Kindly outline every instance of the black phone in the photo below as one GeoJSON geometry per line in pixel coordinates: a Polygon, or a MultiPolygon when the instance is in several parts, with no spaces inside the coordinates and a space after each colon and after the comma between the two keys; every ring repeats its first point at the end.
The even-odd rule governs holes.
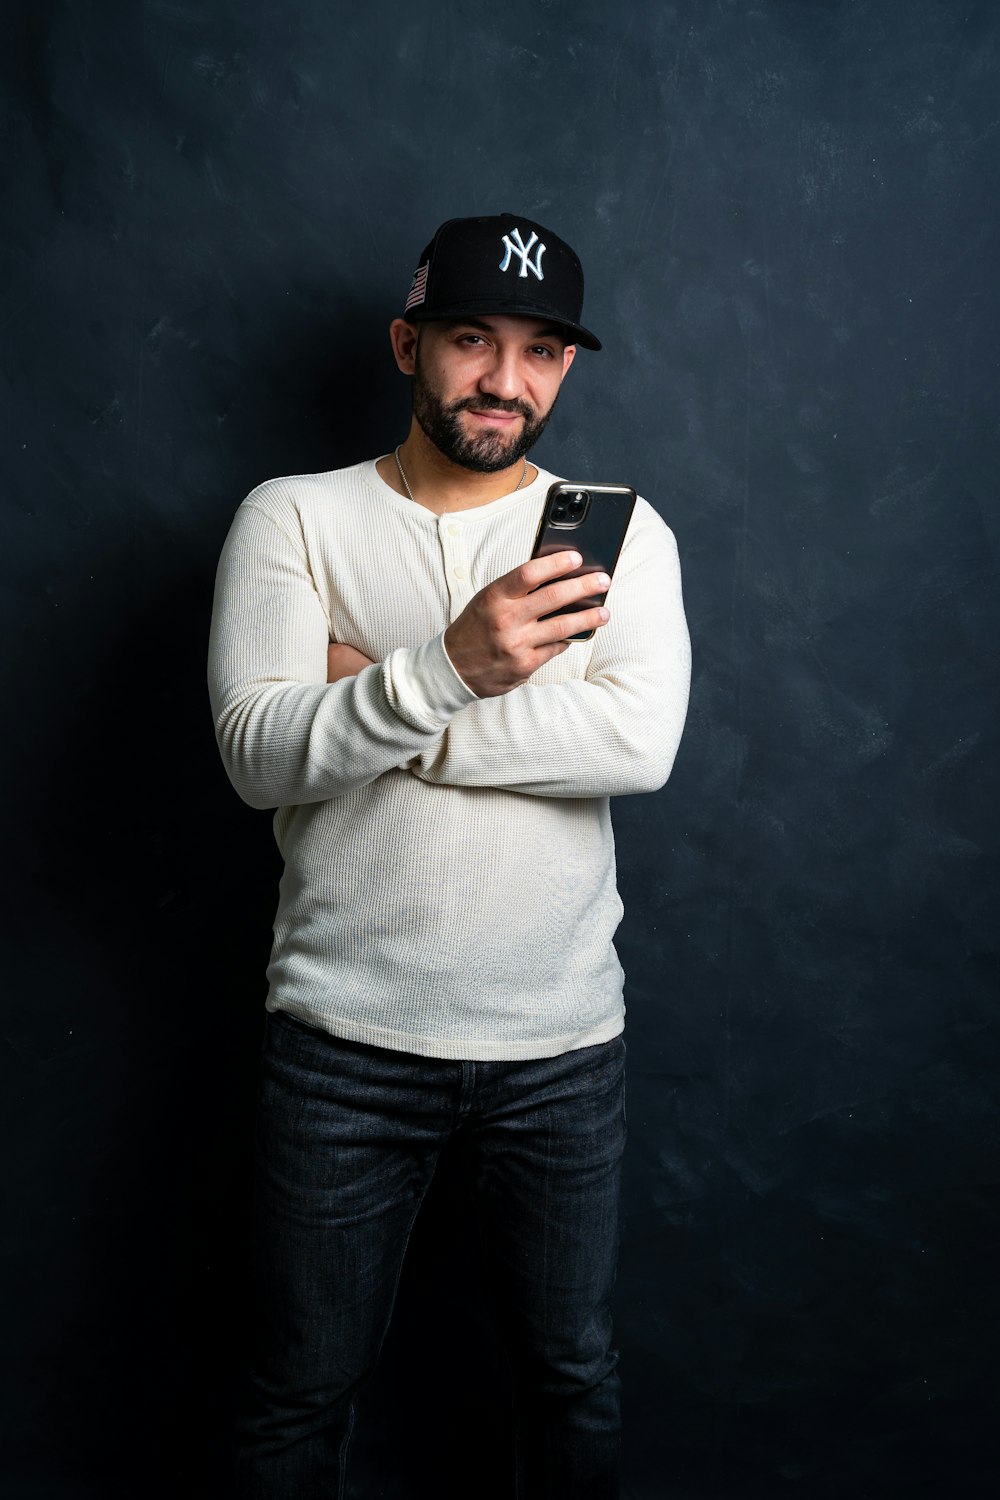
{"type": "MultiPolygon", "coordinates": [[[[571,548],[580,552],[583,560],[581,567],[563,576],[574,577],[587,573],[603,571],[612,578],[636,500],[636,490],[624,485],[560,482],[552,485],[548,491],[531,557],[542,557],[571,548]]],[[[603,604],[607,592],[594,593],[577,603],[540,618],[588,609],[603,604]]],[[[590,639],[595,632],[591,630],[570,637],[571,641],[590,639]]]]}

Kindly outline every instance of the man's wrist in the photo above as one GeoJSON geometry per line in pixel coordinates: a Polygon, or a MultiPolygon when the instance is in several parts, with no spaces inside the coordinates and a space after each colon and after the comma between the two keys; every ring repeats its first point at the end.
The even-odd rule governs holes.
{"type": "Polygon", "coordinates": [[[387,696],[399,715],[415,727],[430,732],[442,730],[455,715],[478,697],[464,681],[453,665],[445,647],[443,633],[420,646],[413,648],[401,648],[391,653],[383,664],[383,675],[387,696]]]}

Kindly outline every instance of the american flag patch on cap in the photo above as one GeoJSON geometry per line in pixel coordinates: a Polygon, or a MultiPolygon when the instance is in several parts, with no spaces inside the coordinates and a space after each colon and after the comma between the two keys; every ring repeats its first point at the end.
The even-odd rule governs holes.
{"type": "Polygon", "coordinates": [[[412,284],[404,306],[404,312],[424,301],[426,291],[426,284],[429,266],[429,262],[426,262],[414,272],[412,284]]]}

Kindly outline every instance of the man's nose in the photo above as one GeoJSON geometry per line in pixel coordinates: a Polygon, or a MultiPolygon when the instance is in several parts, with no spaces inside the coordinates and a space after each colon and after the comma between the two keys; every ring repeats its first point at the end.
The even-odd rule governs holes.
{"type": "Polygon", "coordinates": [[[523,395],[523,377],[515,354],[498,351],[491,365],[482,375],[479,382],[480,389],[503,400],[515,400],[523,395]]]}

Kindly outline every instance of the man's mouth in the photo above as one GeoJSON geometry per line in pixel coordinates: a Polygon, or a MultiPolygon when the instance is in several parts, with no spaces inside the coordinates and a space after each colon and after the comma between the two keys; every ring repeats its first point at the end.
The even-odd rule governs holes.
{"type": "Polygon", "coordinates": [[[474,398],[467,398],[455,409],[469,414],[479,426],[500,429],[508,428],[520,419],[527,423],[533,418],[533,410],[525,403],[518,401],[505,402],[501,399],[492,397],[487,394],[474,398]]]}
{"type": "Polygon", "coordinates": [[[494,409],[469,407],[464,409],[475,419],[487,425],[506,426],[522,419],[522,414],[518,412],[499,411],[494,409]]]}

